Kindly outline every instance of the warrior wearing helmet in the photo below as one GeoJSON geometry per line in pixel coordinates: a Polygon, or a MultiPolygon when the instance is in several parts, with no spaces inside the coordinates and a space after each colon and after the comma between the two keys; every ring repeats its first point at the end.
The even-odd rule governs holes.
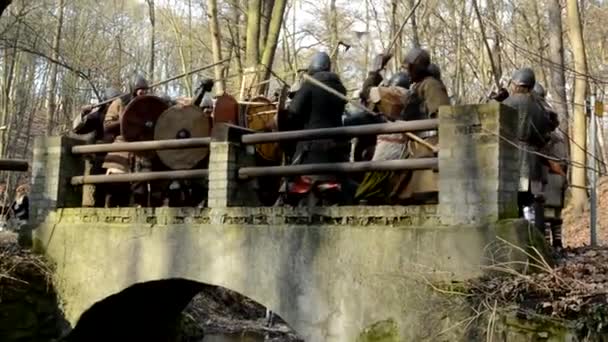
{"type": "Polygon", "coordinates": [[[544,188],[545,206],[545,222],[546,220],[545,235],[547,241],[552,242],[553,248],[558,249],[563,248],[561,230],[563,221],[561,215],[565,200],[565,192],[567,188],[567,175],[568,165],[566,161],[569,157],[568,150],[569,150],[567,137],[558,129],[559,123],[558,116],[546,99],[546,92],[543,86],[537,82],[532,91],[536,99],[547,113],[554,129],[550,134],[547,144],[542,148],[541,152],[558,160],[547,160],[547,165],[543,166],[544,170],[542,174],[546,174],[546,184],[544,188]]]}
{"type": "MultiPolygon", "coordinates": [[[[292,130],[342,127],[342,118],[345,108],[346,102],[309,82],[303,82],[300,88],[295,94],[286,111],[286,121],[292,130]]],[[[348,141],[340,139],[322,139],[311,141],[301,141],[297,143],[292,164],[332,163],[348,161],[349,149],[348,141]]],[[[346,90],[338,75],[331,71],[331,61],[328,53],[320,52],[314,55],[306,73],[316,80],[337,91],[342,94],[346,95],[346,90]]],[[[342,182],[333,175],[316,175],[305,177],[315,184],[321,182],[342,182]]]]}
{"type": "Polygon", "coordinates": [[[517,138],[520,145],[520,192],[519,197],[520,217],[523,213],[523,207],[535,205],[536,220],[537,226],[544,231],[544,199],[543,188],[548,180],[542,167],[548,163],[539,154],[550,138],[550,132],[554,130],[555,126],[549,119],[548,113],[543,107],[533,92],[536,81],[534,71],[528,67],[514,71],[511,81],[511,94],[503,103],[517,110],[518,116],[517,138]]]}
{"type": "MultiPolygon", "coordinates": [[[[103,123],[104,129],[104,141],[113,142],[126,142],[120,133],[120,124],[122,115],[126,106],[136,97],[146,95],[149,89],[148,81],[142,75],[136,75],[133,81],[130,85],[130,93],[127,95],[112,102],[109,107],[103,123]]],[[[130,172],[132,163],[131,164],[132,154],[128,152],[108,152],[102,167],[106,170],[106,174],[118,174],[130,172]]],[[[130,198],[128,188],[123,184],[113,184],[106,197],[106,206],[127,206],[130,198]]]]}
{"type": "MultiPolygon", "coordinates": [[[[437,117],[440,106],[451,105],[445,86],[438,76],[437,72],[433,73],[430,56],[427,51],[419,48],[412,48],[405,56],[401,67],[406,70],[411,79],[413,84],[402,100],[404,108],[401,114],[401,120],[416,120],[433,118],[437,117]]],[[[423,201],[427,195],[434,196],[437,190],[437,175],[431,170],[421,170],[401,173],[392,186],[391,198],[397,203],[419,198],[423,201]]],[[[433,157],[436,153],[427,146],[409,139],[407,152],[408,157],[417,158],[433,157]]],[[[415,133],[431,145],[436,145],[438,141],[436,130],[415,133]]]]}
{"type": "MultiPolygon", "coordinates": [[[[78,113],[74,119],[71,133],[84,140],[88,143],[104,143],[104,120],[110,104],[106,104],[93,108],[89,105],[83,106],[80,113],[78,113]]],[[[95,175],[104,173],[102,165],[105,158],[105,154],[98,154],[85,157],[90,159],[91,165],[90,174],[95,175]]],[[[91,205],[95,204],[98,205],[104,202],[106,186],[97,186],[94,195],[89,193],[94,201],[91,205]]],[[[107,88],[99,100],[103,102],[121,95],[115,88],[107,88]]]]}

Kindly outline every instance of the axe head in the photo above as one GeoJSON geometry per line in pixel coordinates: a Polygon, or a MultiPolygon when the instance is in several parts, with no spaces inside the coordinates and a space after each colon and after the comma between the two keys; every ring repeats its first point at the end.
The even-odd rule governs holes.
{"type": "Polygon", "coordinates": [[[351,45],[346,43],[342,41],[338,41],[340,42],[338,43],[344,47],[344,52],[347,52],[351,47],[351,45]]]}

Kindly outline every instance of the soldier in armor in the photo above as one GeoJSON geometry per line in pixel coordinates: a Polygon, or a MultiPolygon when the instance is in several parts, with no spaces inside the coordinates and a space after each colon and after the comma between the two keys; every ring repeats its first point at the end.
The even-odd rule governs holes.
{"type": "MultiPolygon", "coordinates": [[[[446,88],[442,81],[433,76],[429,70],[431,64],[429,52],[419,48],[413,48],[406,55],[403,61],[403,67],[409,74],[413,83],[411,88],[402,99],[404,108],[401,114],[401,120],[416,120],[434,118],[438,115],[439,107],[451,104],[446,88]]],[[[437,190],[437,174],[431,170],[421,170],[410,172],[402,172],[392,185],[393,190],[390,195],[393,202],[401,203],[416,200],[427,200],[429,196],[434,198],[437,190]]],[[[408,140],[408,157],[417,158],[433,157],[436,153],[428,147],[418,142],[408,140]]],[[[438,141],[437,131],[425,131],[416,134],[431,145],[436,145],[438,141]]]]}
{"type": "MultiPolygon", "coordinates": [[[[304,82],[294,96],[286,112],[286,122],[290,124],[289,130],[342,127],[342,118],[345,108],[346,102],[309,82],[304,82]]],[[[297,143],[293,164],[332,163],[348,161],[349,151],[349,141],[342,139],[321,139],[312,141],[301,141],[297,143]]],[[[318,52],[312,59],[307,71],[308,75],[341,93],[346,95],[346,90],[338,75],[331,71],[331,61],[329,55],[323,52],[318,52]]],[[[316,184],[322,182],[336,182],[341,183],[335,175],[317,175],[306,177],[316,184]]]]}
{"type": "MultiPolygon", "coordinates": [[[[120,135],[120,126],[121,118],[125,108],[135,97],[146,95],[149,89],[148,81],[142,75],[137,75],[130,86],[130,92],[127,96],[117,99],[110,104],[104,120],[104,140],[111,142],[125,142],[124,138],[120,135]]],[[[114,174],[129,173],[134,165],[134,171],[140,171],[151,167],[151,162],[139,160],[135,161],[136,157],[131,153],[127,152],[109,152],[106,157],[102,167],[106,170],[106,174],[114,174]]],[[[128,206],[130,198],[128,186],[124,184],[112,184],[106,197],[106,207],[117,206],[128,206]]],[[[142,202],[141,197],[146,195],[141,193],[142,184],[135,184],[135,189],[138,190],[134,197],[139,195],[135,202],[142,202]]]]}
{"type": "Polygon", "coordinates": [[[511,82],[511,95],[502,102],[518,111],[518,117],[517,138],[520,145],[520,192],[518,199],[521,217],[524,207],[534,205],[535,216],[535,224],[544,234],[544,185],[548,181],[542,165],[547,165],[547,160],[538,154],[549,140],[549,134],[554,128],[545,110],[541,105],[532,91],[536,83],[535,74],[531,68],[523,68],[514,72],[511,82]]]}
{"type": "MultiPolygon", "coordinates": [[[[356,201],[372,204],[383,204],[387,203],[387,194],[392,190],[390,180],[398,176],[400,172],[388,172],[376,171],[366,173],[357,190],[355,197],[356,201]]],[[[407,138],[401,133],[394,134],[385,134],[374,137],[372,157],[371,160],[375,161],[386,160],[393,160],[407,158],[407,138]]],[[[392,93],[397,94],[404,93],[410,88],[411,80],[407,73],[401,71],[392,75],[390,79],[384,84],[392,93]]],[[[383,112],[383,106],[376,106],[376,100],[383,101],[383,99],[376,99],[376,88],[371,88],[369,105],[372,110],[381,112],[392,120],[397,119],[383,112]]],[[[377,118],[382,118],[384,122],[388,122],[384,117],[378,114],[377,118]]],[[[368,113],[368,116],[372,117],[374,116],[368,113]]]]}
{"type": "Polygon", "coordinates": [[[369,93],[371,88],[376,87],[382,83],[384,79],[381,73],[385,68],[387,63],[392,58],[392,54],[385,54],[381,53],[376,56],[373,61],[371,69],[368,73],[367,77],[363,84],[362,89],[359,95],[360,100],[363,105],[367,106],[368,104],[369,93]]]}
{"type": "MultiPolygon", "coordinates": [[[[110,104],[106,104],[94,108],[90,105],[86,105],[81,108],[81,112],[76,116],[73,122],[72,132],[77,135],[85,139],[87,142],[92,143],[99,141],[103,141],[104,129],[103,123],[110,104]]],[[[119,96],[120,92],[111,87],[106,89],[100,100],[103,102],[113,98],[119,96]]]]}
{"type": "Polygon", "coordinates": [[[558,129],[559,125],[558,115],[553,110],[546,99],[546,93],[544,87],[537,82],[533,89],[533,92],[537,100],[549,115],[549,118],[555,128],[550,134],[549,141],[541,151],[544,154],[558,159],[560,161],[547,160],[548,165],[544,167],[544,174],[546,174],[547,180],[544,191],[545,201],[545,219],[546,223],[545,234],[547,241],[552,242],[553,247],[557,250],[563,248],[561,231],[563,221],[561,215],[564,205],[567,186],[567,171],[568,165],[566,161],[569,159],[567,137],[558,129]]]}
{"type": "MultiPolygon", "coordinates": [[[[112,142],[110,141],[104,141],[104,121],[109,105],[103,105],[99,106],[94,109],[90,105],[82,106],[81,112],[76,117],[73,122],[72,133],[83,139],[90,144],[97,143],[112,142]]],[[[91,159],[92,166],[90,171],[92,175],[105,173],[102,166],[106,154],[98,154],[93,156],[86,156],[91,159]]],[[[100,205],[104,203],[106,186],[98,185],[95,192],[95,206],[100,205]]],[[[100,100],[103,101],[114,98],[121,94],[115,88],[108,88],[100,100]]]]}

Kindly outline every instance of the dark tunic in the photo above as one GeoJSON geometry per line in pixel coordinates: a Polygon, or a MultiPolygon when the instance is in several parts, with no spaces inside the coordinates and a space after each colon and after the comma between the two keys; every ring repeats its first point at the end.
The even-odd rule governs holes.
{"type": "MultiPolygon", "coordinates": [[[[346,105],[345,101],[306,81],[295,95],[288,108],[287,119],[292,130],[307,129],[342,127],[342,116],[346,105]]],[[[304,141],[298,142],[294,163],[302,164],[347,162],[350,146],[347,140],[323,139],[324,140],[304,141]]],[[[337,74],[330,72],[317,72],[312,77],[343,94],[346,94],[346,90],[337,74]]]]}
{"type": "MultiPolygon", "coordinates": [[[[520,171],[523,178],[527,178],[533,182],[546,182],[542,169],[543,159],[535,153],[539,151],[548,141],[549,128],[550,124],[545,111],[531,93],[520,93],[513,94],[502,102],[518,111],[518,118],[517,137],[520,143],[520,171]]],[[[529,190],[525,188],[521,190],[529,190]]]]}

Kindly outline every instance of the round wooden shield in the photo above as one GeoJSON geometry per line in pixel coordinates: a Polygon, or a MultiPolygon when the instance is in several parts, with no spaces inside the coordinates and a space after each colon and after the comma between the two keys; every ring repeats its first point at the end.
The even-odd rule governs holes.
{"type": "MultiPolygon", "coordinates": [[[[277,109],[270,100],[261,96],[251,99],[251,103],[264,103],[262,104],[252,104],[246,105],[245,112],[246,110],[246,123],[248,128],[259,131],[264,131],[268,125],[274,118],[277,113],[277,109]]],[[[256,151],[261,157],[269,161],[281,162],[281,155],[280,148],[278,143],[268,143],[266,144],[262,144],[256,145],[256,151]]]]}
{"type": "Polygon", "coordinates": [[[235,98],[228,94],[224,94],[217,97],[216,100],[213,113],[213,120],[214,124],[221,123],[228,123],[238,125],[239,123],[238,116],[239,118],[239,108],[238,103],[235,98]]]}
{"type": "MultiPolygon", "coordinates": [[[[201,108],[193,105],[181,106],[183,105],[176,105],[165,111],[157,120],[154,133],[154,140],[198,138],[209,137],[211,130],[211,118],[201,108]]],[[[158,150],[157,154],[160,160],[168,167],[175,170],[191,169],[208,156],[209,152],[208,147],[174,150],[158,150]]]]}
{"type": "Polygon", "coordinates": [[[127,142],[136,141],[148,141],[154,139],[154,131],[156,122],[160,115],[168,108],[168,104],[162,99],[155,96],[146,95],[134,98],[124,110],[121,120],[121,134],[127,142]]]}

